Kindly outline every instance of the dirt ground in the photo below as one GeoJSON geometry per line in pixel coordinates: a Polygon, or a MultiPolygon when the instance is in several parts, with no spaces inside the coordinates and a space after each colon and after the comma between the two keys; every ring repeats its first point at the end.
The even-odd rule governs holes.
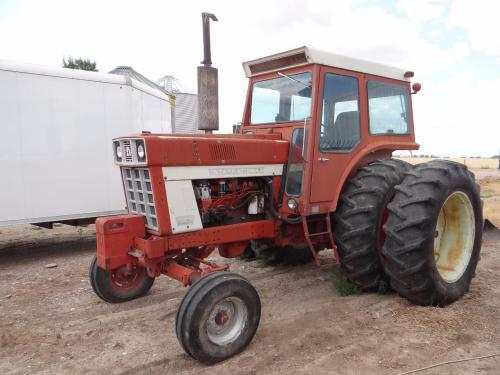
{"type": "MultiPolygon", "coordinates": [[[[363,294],[342,298],[332,285],[333,258],[326,252],[321,253],[325,265],[320,270],[313,265],[265,267],[257,261],[217,260],[230,263],[232,270],[243,274],[255,285],[261,297],[263,309],[261,323],[254,340],[243,353],[222,363],[209,367],[197,363],[184,353],[178,343],[174,330],[175,313],[185,290],[180,284],[164,277],[157,279],[149,295],[141,299],[118,305],[104,303],[94,295],[88,281],[88,264],[95,251],[94,229],[59,226],[51,230],[24,225],[0,228],[0,374],[7,374],[252,374],[396,374],[446,361],[500,353],[500,232],[485,233],[481,259],[469,293],[461,300],[445,308],[421,307],[412,305],[394,293],[384,294],[363,294]]],[[[424,374],[500,374],[500,356],[490,358],[447,365],[420,372],[424,374]]],[[[496,192],[495,184],[500,182],[500,173],[478,176],[484,189],[496,192]]],[[[488,203],[496,194],[492,193],[485,201],[485,212],[488,203]]]]}

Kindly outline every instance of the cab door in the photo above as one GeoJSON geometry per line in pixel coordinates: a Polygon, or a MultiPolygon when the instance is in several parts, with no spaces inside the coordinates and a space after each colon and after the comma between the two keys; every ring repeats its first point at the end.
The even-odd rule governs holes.
{"type": "Polygon", "coordinates": [[[327,204],[331,204],[338,182],[353,156],[360,147],[362,139],[362,116],[361,93],[365,91],[361,85],[364,75],[332,68],[322,67],[320,71],[321,79],[316,117],[317,121],[315,140],[312,145],[313,149],[311,164],[312,168],[310,191],[311,213],[323,212],[327,204]],[[324,205],[319,204],[325,201],[324,205]]]}

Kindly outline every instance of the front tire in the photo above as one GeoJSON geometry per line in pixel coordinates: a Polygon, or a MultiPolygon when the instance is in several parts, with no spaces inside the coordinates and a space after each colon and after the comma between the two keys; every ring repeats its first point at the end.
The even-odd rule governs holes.
{"type": "Polygon", "coordinates": [[[106,270],[98,267],[96,256],[93,256],[89,270],[89,277],[91,285],[96,295],[106,302],[113,303],[118,303],[128,301],[146,295],[154,283],[154,279],[147,274],[146,269],[137,265],[123,266],[114,270],[106,270]]]}
{"type": "Polygon", "coordinates": [[[350,179],[340,198],[337,210],[334,215],[334,235],[341,258],[341,268],[349,280],[365,291],[377,291],[381,284],[388,281],[384,273],[383,260],[381,256],[381,248],[385,239],[382,227],[387,217],[386,205],[394,197],[394,187],[402,181],[405,172],[411,168],[411,164],[395,159],[386,159],[374,162],[360,169],[356,175],[350,179]]]}
{"type": "Polygon", "coordinates": [[[401,295],[416,304],[425,305],[444,306],[461,298],[469,289],[479,258],[482,236],[483,221],[479,187],[475,182],[474,177],[464,165],[445,160],[435,160],[415,167],[398,187],[393,201],[389,206],[390,213],[384,229],[388,236],[382,252],[387,258],[387,270],[391,278],[391,286],[401,295]]]}
{"type": "Polygon", "coordinates": [[[254,287],[242,275],[226,272],[217,272],[204,277],[196,282],[188,291],[182,301],[177,313],[176,322],[176,333],[179,341],[184,350],[192,357],[205,364],[212,364],[226,359],[241,352],[249,344],[256,332],[260,321],[261,305],[259,297],[254,287]]]}

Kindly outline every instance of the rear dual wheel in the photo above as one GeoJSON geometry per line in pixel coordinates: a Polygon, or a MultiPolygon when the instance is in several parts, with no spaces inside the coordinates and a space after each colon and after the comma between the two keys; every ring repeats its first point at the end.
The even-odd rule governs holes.
{"type": "Polygon", "coordinates": [[[241,352],[250,342],[255,334],[259,324],[261,311],[260,299],[254,287],[243,276],[228,272],[220,272],[211,274],[200,279],[188,290],[179,307],[176,318],[176,334],[181,345],[188,355],[205,364],[211,364],[221,361],[241,352]]]}
{"type": "Polygon", "coordinates": [[[391,287],[415,304],[443,306],[457,300],[468,291],[479,259],[482,236],[483,221],[479,187],[475,182],[474,177],[464,165],[445,160],[438,160],[415,166],[396,189],[396,193],[392,202],[388,207],[390,213],[384,229],[387,236],[383,249],[386,269],[391,279],[391,287]]]}
{"type": "Polygon", "coordinates": [[[134,264],[126,265],[113,270],[107,270],[100,268],[97,264],[97,259],[95,255],[91,262],[89,273],[89,277],[91,285],[96,295],[106,302],[115,303],[128,301],[146,295],[154,283],[154,279],[148,275],[145,268],[134,264]]]}

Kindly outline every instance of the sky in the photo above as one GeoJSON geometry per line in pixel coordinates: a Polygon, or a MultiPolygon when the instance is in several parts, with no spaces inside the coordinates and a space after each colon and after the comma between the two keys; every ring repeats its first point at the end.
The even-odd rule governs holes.
{"type": "Polygon", "coordinates": [[[241,121],[247,85],[241,62],[305,45],[324,50],[402,67],[415,72],[414,82],[422,83],[422,90],[413,97],[416,139],[421,145],[420,154],[433,154],[441,156],[492,156],[500,152],[500,122],[497,109],[500,105],[500,23],[497,16],[500,3],[492,0],[354,0],[350,1],[276,0],[229,1],[103,0],[0,0],[0,59],[60,67],[63,56],[83,57],[95,60],[101,72],[107,72],[119,65],[128,65],[153,80],[168,74],[178,77],[192,91],[196,91],[196,69],[203,57],[201,23],[201,11],[214,13],[220,21],[211,26],[213,65],[219,69],[220,129],[228,133],[234,123],[241,121]]]}

